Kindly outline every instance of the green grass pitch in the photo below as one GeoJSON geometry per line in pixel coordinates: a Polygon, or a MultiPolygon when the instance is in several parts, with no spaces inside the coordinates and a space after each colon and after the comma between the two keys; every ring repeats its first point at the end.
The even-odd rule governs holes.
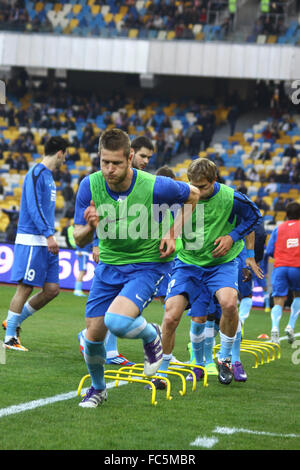
{"type": "MultiPolygon", "coordinates": [[[[189,382],[185,396],[180,395],[181,384],[177,377],[170,378],[172,399],[167,401],[165,391],[157,391],[157,406],[151,405],[151,391],[145,390],[142,384],[127,384],[117,387],[110,385],[107,402],[95,409],[83,409],[77,406],[81,398],[69,392],[76,392],[80,380],[87,372],[83,359],[79,352],[77,334],[84,326],[85,299],[73,296],[71,292],[62,292],[55,300],[24,323],[21,338],[29,352],[6,351],[6,364],[0,364],[0,450],[110,450],[115,452],[123,450],[134,450],[197,451],[209,448],[213,450],[295,450],[300,448],[300,413],[299,390],[300,337],[297,337],[293,347],[283,339],[281,343],[281,358],[254,368],[255,357],[247,353],[242,353],[242,360],[248,376],[247,383],[232,382],[229,386],[220,385],[216,376],[208,376],[208,388],[199,383],[194,393],[189,382]],[[41,399],[39,407],[35,401],[34,408],[28,410],[28,403],[41,399]],[[52,403],[48,399],[58,396],[66,397],[52,403]]],[[[259,309],[253,309],[245,325],[245,339],[256,340],[261,333],[270,334],[270,315],[259,309]]],[[[189,341],[189,318],[184,315],[177,331],[174,353],[180,361],[188,361],[187,345],[189,341]]],[[[120,352],[134,362],[143,362],[143,349],[140,340],[123,340],[118,342],[120,352]]],[[[10,286],[0,286],[1,304],[1,323],[6,317],[8,306],[16,288],[10,286]]],[[[162,323],[163,306],[156,300],[143,312],[148,321],[162,323]]],[[[284,312],[279,335],[283,336],[289,313],[284,312]]]]}

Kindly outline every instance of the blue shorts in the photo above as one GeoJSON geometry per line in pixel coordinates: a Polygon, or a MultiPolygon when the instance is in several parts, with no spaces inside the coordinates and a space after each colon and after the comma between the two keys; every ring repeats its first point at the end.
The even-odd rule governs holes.
{"type": "Polygon", "coordinates": [[[12,269],[11,280],[14,282],[22,281],[26,285],[41,287],[46,283],[52,283],[59,284],[59,257],[49,252],[47,246],[32,246],[16,244],[14,250],[14,261],[12,269]]]}
{"type": "Polygon", "coordinates": [[[221,308],[219,304],[216,299],[212,297],[208,289],[201,285],[201,290],[202,292],[191,306],[187,313],[187,316],[196,317],[203,317],[209,315],[216,314],[217,319],[221,317],[221,308]]]}
{"type": "Polygon", "coordinates": [[[89,255],[88,253],[84,253],[80,255],[77,254],[78,266],[79,271],[83,271],[86,272],[87,270],[87,264],[89,259],[89,255]]]}
{"type": "Polygon", "coordinates": [[[173,260],[170,264],[170,270],[165,274],[164,278],[160,284],[157,296],[160,296],[165,297],[167,293],[168,287],[169,282],[170,282],[172,270],[174,265],[174,261],[173,260]]]}
{"type": "Polygon", "coordinates": [[[203,286],[207,288],[211,297],[213,297],[220,288],[231,287],[238,291],[238,262],[235,260],[220,265],[207,267],[201,267],[184,263],[177,259],[172,273],[171,279],[168,286],[168,290],[166,300],[177,295],[186,295],[190,305],[192,305],[202,293],[201,288],[203,286]]]}
{"type": "Polygon", "coordinates": [[[272,290],[272,297],[282,297],[288,295],[289,290],[294,291],[300,291],[300,267],[277,267],[273,269],[271,278],[272,290]]]}
{"type": "Polygon", "coordinates": [[[109,265],[100,262],[95,269],[94,276],[86,307],[86,311],[85,316],[89,318],[103,316],[108,310],[110,305],[117,296],[125,296],[137,305],[141,313],[153,299],[157,294],[160,285],[165,275],[170,269],[170,263],[153,263],[147,267],[145,263],[120,266],[109,265]]]}
{"type": "Polygon", "coordinates": [[[252,295],[253,275],[252,271],[251,270],[252,276],[252,278],[248,281],[244,281],[243,270],[245,267],[245,258],[239,257],[237,257],[238,265],[238,285],[240,297],[243,298],[248,297],[252,295]]]}

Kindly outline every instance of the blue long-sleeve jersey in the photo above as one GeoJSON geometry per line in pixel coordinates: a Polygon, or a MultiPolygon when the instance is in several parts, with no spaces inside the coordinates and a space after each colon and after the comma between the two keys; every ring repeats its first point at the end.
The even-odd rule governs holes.
{"type": "MultiPolygon", "coordinates": [[[[236,222],[235,227],[229,234],[234,242],[243,238],[257,228],[262,221],[262,217],[260,212],[257,206],[245,195],[237,191],[234,191],[233,205],[231,213],[228,220],[232,224],[236,217],[236,222]]],[[[214,187],[214,191],[211,197],[213,197],[220,189],[220,183],[215,183],[214,187]]]]}
{"type": "Polygon", "coordinates": [[[16,243],[24,244],[43,245],[47,245],[46,238],[55,233],[55,214],[56,188],[52,173],[45,165],[39,163],[30,169],[25,178],[23,186],[18,226],[16,243]]]}

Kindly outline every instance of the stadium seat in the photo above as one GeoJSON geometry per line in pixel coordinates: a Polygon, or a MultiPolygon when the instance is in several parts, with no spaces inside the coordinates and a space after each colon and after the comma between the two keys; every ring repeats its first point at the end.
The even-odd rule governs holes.
{"type": "Polygon", "coordinates": [[[172,40],[174,39],[176,35],[175,31],[169,31],[167,34],[167,35],[166,39],[168,40],[172,40]]]}
{"type": "Polygon", "coordinates": [[[137,29],[130,29],[128,35],[129,38],[137,38],[139,33],[139,30],[137,29]]]}

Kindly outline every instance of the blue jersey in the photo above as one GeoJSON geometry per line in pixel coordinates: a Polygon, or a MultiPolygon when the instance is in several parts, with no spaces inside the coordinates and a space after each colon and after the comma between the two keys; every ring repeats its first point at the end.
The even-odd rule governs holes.
{"type": "Polygon", "coordinates": [[[56,188],[52,173],[48,168],[41,163],[36,164],[27,174],[24,181],[22,192],[20,211],[17,231],[16,244],[43,246],[47,246],[47,238],[55,233],[55,216],[56,188]]]}
{"type": "MultiPolygon", "coordinates": [[[[235,243],[238,240],[245,238],[246,235],[250,234],[253,230],[257,229],[258,225],[262,223],[262,217],[260,212],[257,206],[245,195],[237,191],[234,191],[233,208],[228,220],[232,224],[235,218],[236,220],[235,228],[229,234],[235,243]]],[[[213,195],[219,190],[220,184],[215,182],[215,191],[213,195]]]]}

